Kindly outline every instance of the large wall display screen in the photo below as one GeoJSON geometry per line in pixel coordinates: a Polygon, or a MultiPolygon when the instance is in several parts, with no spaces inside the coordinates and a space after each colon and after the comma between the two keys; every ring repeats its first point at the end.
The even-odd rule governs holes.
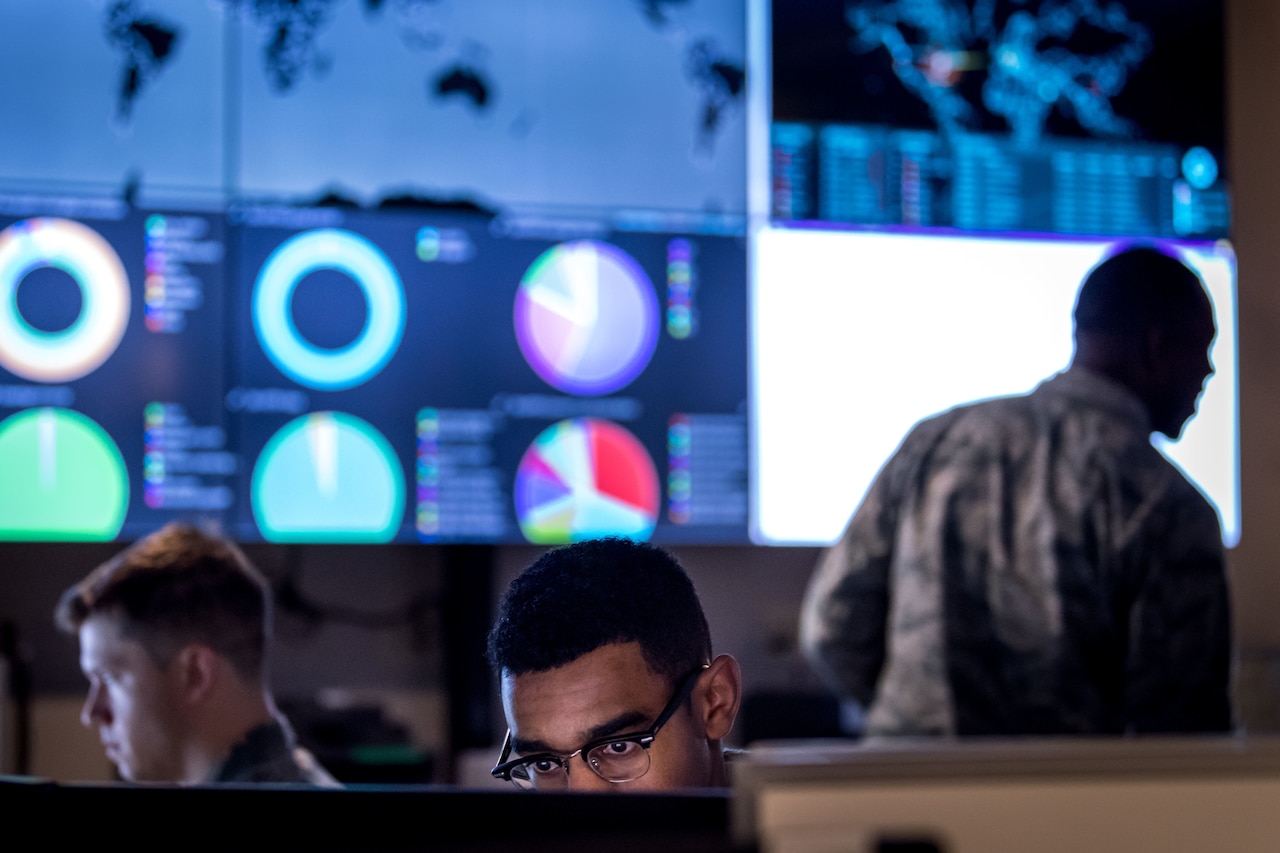
{"type": "Polygon", "coordinates": [[[225,400],[244,467],[233,526],[239,538],[275,541],[567,542],[609,533],[670,542],[746,541],[747,485],[745,243],[740,237],[609,230],[594,226],[456,214],[247,208],[236,213],[235,376],[225,400]]]}
{"type": "Polygon", "coordinates": [[[1222,0],[815,0],[772,3],[772,215],[779,221],[818,220],[885,226],[938,226],[969,230],[1209,238],[1225,236],[1229,225],[1224,154],[1224,33],[1222,0]]]}
{"type": "Polygon", "coordinates": [[[495,208],[516,206],[745,212],[745,143],[743,124],[745,16],[743,0],[648,3],[583,0],[439,0],[378,3],[371,0],[311,0],[291,3],[242,3],[236,31],[239,124],[236,179],[242,195],[305,200],[332,188],[368,204],[388,195],[409,193],[438,199],[469,198],[495,208]]]}
{"type": "MultiPolygon", "coordinates": [[[[829,543],[836,540],[876,474],[913,424],[929,415],[973,400],[1030,391],[1039,381],[1066,367],[1072,358],[1072,310],[1081,280],[1117,244],[1098,240],[992,238],[838,231],[765,229],[753,249],[756,273],[752,309],[754,455],[753,539],[766,543],[829,543]]],[[[1240,534],[1235,268],[1234,255],[1225,243],[1163,243],[1201,274],[1213,303],[1218,331],[1210,353],[1214,371],[1200,398],[1198,412],[1174,443],[1157,436],[1156,446],[1184,470],[1218,510],[1226,544],[1235,545],[1240,534]]]]}
{"type": "Polygon", "coordinates": [[[680,2],[600,2],[596,0],[340,0],[149,2],[141,0],[44,0],[0,4],[0,53],[11,73],[0,75],[0,187],[7,191],[114,192],[122,187],[205,203],[251,197],[306,204],[332,192],[370,206],[391,195],[472,200],[489,208],[550,207],[745,212],[745,17],[743,0],[680,2]]]}
{"type": "Polygon", "coordinates": [[[119,202],[4,200],[0,212],[0,539],[99,540],[135,536],[178,516],[220,516],[232,499],[236,462],[227,450],[221,396],[223,369],[223,222],[217,215],[131,208],[119,202]]]}
{"type": "Polygon", "coordinates": [[[0,7],[0,55],[25,73],[1,75],[0,210],[0,539],[130,539],[178,517],[212,523],[247,541],[561,542],[609,532],[668,542],[747,542],[746,242],[747,186],[747,5],[740,0],[600,3],[595,0],[299,0],[293,3],[48,0],[0,7]]]}

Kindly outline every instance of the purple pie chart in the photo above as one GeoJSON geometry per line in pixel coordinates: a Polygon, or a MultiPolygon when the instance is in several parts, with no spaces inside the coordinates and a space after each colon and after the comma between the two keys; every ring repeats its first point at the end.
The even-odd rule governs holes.
{"type": "Polygon", "coordinates": [[[628,385],[645,369],[654,352],[659,330],[658,304],[653,285],[642,268],[630,255],[615,246],[592,239],[559,244],[540,255],[524,274],[515,299],[514,314],[515,333],[524,358],[539,377],[558,390],[575,395],[591,396],[612,393],[628,385]]]}

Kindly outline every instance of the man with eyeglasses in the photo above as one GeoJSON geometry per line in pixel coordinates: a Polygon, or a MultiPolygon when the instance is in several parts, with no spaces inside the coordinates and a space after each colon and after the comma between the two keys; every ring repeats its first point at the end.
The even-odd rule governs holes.
{"type": "Polygon", "coordinates": [[[524,788],[559,791],[663,791],[728,785],[722,741],[730,731],[740,703],[740,674],[737,662],[728,654],[713,657],[707,623],[692,583],[672,555],[654,546],[622,539],[600,539],[575,544],[546,553],[512,583],[501,602],[498,619],[489,636],[489,660],[499,677],[508,731],[493,775],[524,788]]]}

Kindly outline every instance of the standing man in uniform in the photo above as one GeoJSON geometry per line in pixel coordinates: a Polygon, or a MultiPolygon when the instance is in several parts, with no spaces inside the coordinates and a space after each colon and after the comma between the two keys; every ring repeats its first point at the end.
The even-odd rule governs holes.
{"type": "Polygon", "coordinates": [[[809,588],[802,616],[802,642],[813,664],[835,689],[864,705],[868,735],[903,736],[1107,734],[1158,732],[1223,732],[1232,727],[1229,685],[1231,623],[1224,553],[1217,514],[1192,483],[1150,444],[1152,431],[1177,439],[1212,371],[1208,352],[1216,332],[1211,304],[1197,275],[1176,258],[1152,248],[1133,248],[1110,257],[1089,272],[1075,306],[1075,353],[1071,366],[1027,395],[990,400],[950,410],[917,424],[881,471],[839,542],[823,556],[809,588]]]}

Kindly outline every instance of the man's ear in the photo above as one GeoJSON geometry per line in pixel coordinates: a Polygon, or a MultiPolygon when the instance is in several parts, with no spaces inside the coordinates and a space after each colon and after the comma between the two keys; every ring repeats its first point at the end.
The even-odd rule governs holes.
{"type": "Polygon", "coordinates": [[[206,645],[195,643],[183,647],[176,655],[173,662],[173,673],[183,704],[198,705],[208,697],[219,674],[219,669],[222,663],[217,653],[206,645]]]}
{"type": "Polygon", "coordinates": [[[1149,377],[1164,368],[1168,355],[1167,349],[1170,336],[1168,330],[1162,328],[1157,324],[1152,324],[1146,331],[1143,337],[1143,364],[1149,377]]]}
{"type": "Polygon", "coordinates": [[[731,655],[720,655],[712,662],[707,670],[699,676],[699,681],[694,693],[694,710],[705,731],[708,740],[718,741],[727,736],[735,720],[741,701],[741,677],[738,662],[731,655]]]}

